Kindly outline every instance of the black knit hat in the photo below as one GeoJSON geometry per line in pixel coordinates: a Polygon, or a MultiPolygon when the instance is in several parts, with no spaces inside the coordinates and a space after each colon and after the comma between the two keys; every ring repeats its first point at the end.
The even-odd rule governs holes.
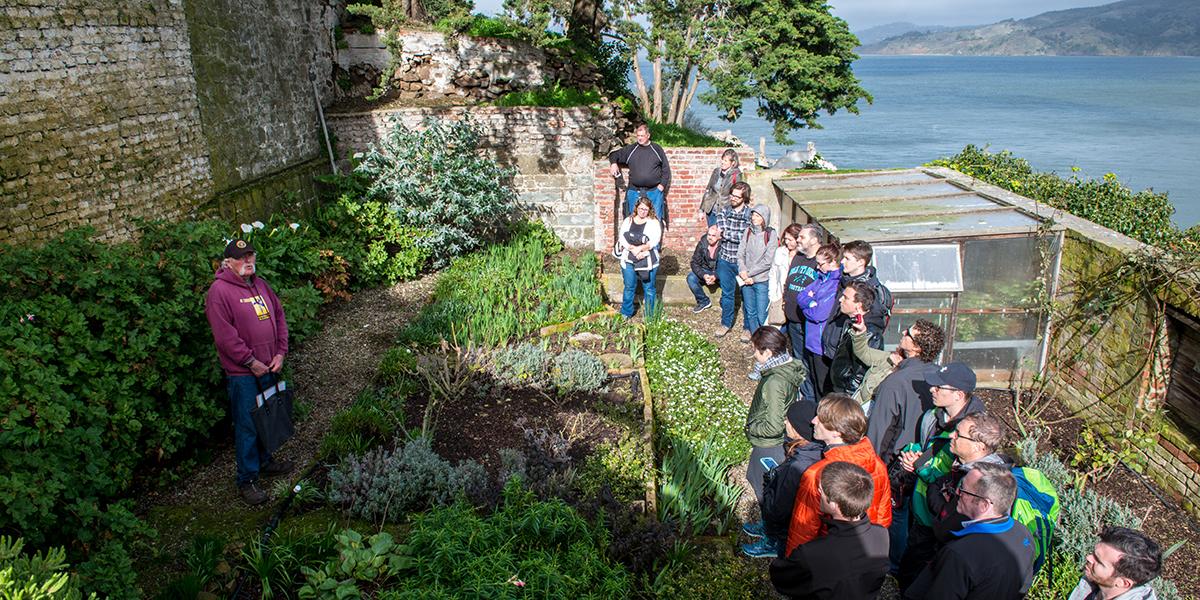
{"type": "Polygon", "coordinates": [[[817,406],[815,402],[804,400],[800,400],[790,405],[786,413],[786,417],[788,421],[797,432],[807,441],[813,441],[813,426],[812,422],[816,414],[817,406]]]}

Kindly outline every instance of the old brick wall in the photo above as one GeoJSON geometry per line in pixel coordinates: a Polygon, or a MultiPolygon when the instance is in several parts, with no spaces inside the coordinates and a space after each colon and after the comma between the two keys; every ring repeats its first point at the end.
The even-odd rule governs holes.
{"type": "MultiPolygon", "coordinates": [[[[698,212],[703,192],[713,169],[720,165],[720,157],[726,148],[715,147],[711,148],[664,148],[672,173],[672,185],[665,199],[668,223],[663,242],[663,255],[684,256],[678,260],[685,264],[698,239],[706,232],[706,221],[698,212]]],[[[597,224],[594,248],[599,251],[611,251],[615,237],[618,215],[623,209],[607,159],[600,159],[594,162],[593,177],[597,224]]],[[[737,149],[741,168],[745,171],[751,171],[755,162],[753,149],[743,146],[737,149]]],[[[774,209],[775,198],[754,196],[754,202],[764,201],[774,209]]]]}
{"type": "Polygon", "coordinates": [[[66,228],[90,224],[104,240],[129,236],[134,218],[175,219],[200,212],[266,216],[249,208],[255,201],[262,210],[313,198],[312,179],[287,175],[313,166],[321,153],[315,102],[308,76],[312,71],[326,98],[331,90],[333,10],[328,3],[287,0],[268,4],[213,0],[144,0],[116,3],[93,0],[12,0],[0,6],[0,163],[0,242],[45,240],[66,228]]]}
{"type": "MultiPolygon", "coordinates": [[[[1168,382],[1167,377],[1171,358],[1162,306],[1164,301],[1194,314],[1200,311],[1194,299],[1173,293],[1154,295],[1126,287],[1138,300],[1120,304],[1088,319],[1054,323],[1047,369],[1051,390],[1071,408],[1082,413],[1093,427],[1107,435],[1118,436],[1142,424],[1148,418],[1160,418],[1168,382]]],[[[1200,514],[1200,508],[1195,499],[1200,497],[1200,447],[1167,420],[1157,441],[1142,452],[1146,474],[1194,514],[1200,514]]],[[[1133,248],[1109,245],[1074,229],[1066,234],[1061,262],[1059,303],[1068,304],[1100,275],[1122,263],[1124,254],[1133,248]]]]}
{"type": "Polygon", "coordinates": [[[468,117],[483,130],[482,148],[503,165],[518,169],[513,184],[521,200],[532,204],[542,211],[541,217],[569,245],[575,247],[591,247],[595,236],[595,213],[593,197],[594,160],[597,153],[606,154],[619,140],[614,132],[629,129],[629,121],[611,108],[596,111],[588,107],[562,108],[528,107],[444,107],[440,108],[408,108],[328,115],[330,127],[337,137],[341,156],[364,150],[381,139],[395,120],[410,128],[419,128],[426,119],[460,120],[468,117]]]}

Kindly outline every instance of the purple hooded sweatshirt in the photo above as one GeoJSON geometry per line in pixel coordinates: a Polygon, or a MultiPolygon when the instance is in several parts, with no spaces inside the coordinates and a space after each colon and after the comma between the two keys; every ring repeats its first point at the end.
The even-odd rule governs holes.
{"type": "Polygon", "coordinates": [[[229,376],[252,375],[248,365],[254,358],[267,365],[277,355],[286,355],[288,351],[288,332],[283,309],[278,298],[266,281],[256,276],[251,277],[249,283],[227,268],[218,270],[206,296],[205,313],[210,324],[222,368],[229,376]]]}
{"type": "Polygon", "coordinates": [[[819,356],[823,354],[822,334],[827,322],[834,314],[834,304],[837,299],[841,269],[837,269],[827,273],[818,270],[816,279],[803,288],[797,295],[797,305],[801,310],[806,321],[805,328],[805,348],[814,354],[819,356]]]}

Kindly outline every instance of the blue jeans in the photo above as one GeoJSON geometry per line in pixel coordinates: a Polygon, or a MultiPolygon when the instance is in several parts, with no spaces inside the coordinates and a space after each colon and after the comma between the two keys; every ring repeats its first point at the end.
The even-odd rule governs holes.
{"type": "Polygon", "coordinates": [[[689,271],[686,280],[689,287],[693,294],[698,306],[705,306],[711,303],[711,300],[707,294],[705,289],[707,285],[701,281],[694,271],[689,271]]]}
{"type": "MultiPolygon", "coordinates": [[[[622,270],[624,288],[621,314],[626,317],[632,317],[635,311],[634,299],[638,285],[642,283],[639,277],[639,272],[635,271],[631,263],[623,263],[622,270]]],[[[650,280],[642,285],[644,305],[644,317],[648,318],[654,313],[657,303],[656,276],[657,268],[648,271],[650,280]]]]}
{"type": "Polygon", "coordinates": [[[769,305],[768,292],[769,283],[765,281],[742,287],[744,321],[744,325],[748,331],[752,333],[765,324],[769,305]]]}
{"type": "MultiPolygon", "coordinates": [[[[663,191],[656,188],[643,191],[650,200],[657,216],[661,221],[666,222],[663,191]]],[[[639,191],[631,186],[626,192],[626,216],[633,214],[633,207],[639,196],[639,191]]]]}
{"type": "Polygon", "coordinates": [[[237,467],[237,482],[238,486],[258,480],[259,469],[271,461],[270,455],[262,451],[257,442],[257,431],[250,414],[256,406],[255,398],[260,392],[259,385],[265,388],[275,384],[276,374],[269,373],[258,379],[251,375],[227,376],[227,391],[231,404],[231,417],[234,427],[235,454],[237,467]]]}
{"type": "Polygon", "coordinates": [[[712,225],[716,224],[717,220],[717,212],[713,211],[715,212],[705,214],[706,222],[707,226],[711,227],[712,225]]]}
{"type": "Polygon", "coordinates": [[[888,529],[890,541],[889,556],[890,569],[893,574],[899,573],[901,561],[906,549],[910,524],[909,519],[911,497],[899,508],[893,506],[892,523],[888,529]]]}
{"type": "Polygon", "coordinates": [[[734,320],[736,307],[737,277],[738,271],[736,263],[717,258],[717,275],[722,294],[720,302],[721,308],[721,323],[723,327],[732,327],[734,320]]]}

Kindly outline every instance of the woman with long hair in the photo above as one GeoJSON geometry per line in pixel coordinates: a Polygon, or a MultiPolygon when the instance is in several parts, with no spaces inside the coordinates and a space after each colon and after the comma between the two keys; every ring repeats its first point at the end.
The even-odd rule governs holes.
{"type": "Polygon", "coordinates": [[[642,285],[644,304],[644,315],[652,315],[657,307],[656,275],[659,264],[659,246],[662,235],[661,223],[650,199],[643,195],[636,201],[632,214],[622,221],[618,234],[618,239],[613,253],[620,259],[624,286],[621,313],[625,318],[631,318],[635,311],[634,301],[638,285],[642,285]]]}

